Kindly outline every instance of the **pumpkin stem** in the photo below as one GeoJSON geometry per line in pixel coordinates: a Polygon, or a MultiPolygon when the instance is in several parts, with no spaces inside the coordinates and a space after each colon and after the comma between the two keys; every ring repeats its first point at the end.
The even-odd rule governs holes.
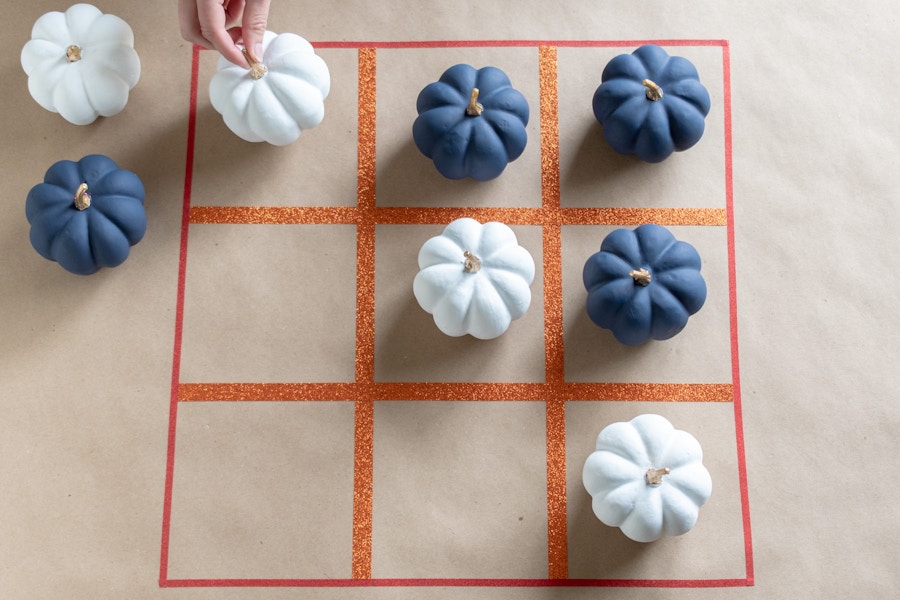
{"type": "Polygon", "coordinates": [[[642,84],[647,88],[645,94],[648,100],[655,101],[659,101],[663,96],[663,91],[659,85],[649,79],[643,79],[642,84]]]}
{"type": "Polygon", "coordinates": [[[483,111],[483,106],[477,102],[479,94],[479,88],[473,88],[470,96],[469,103],[466,109],[466,115],[471,116],[480,116],[483,111]]]}
{"type": "Polygon", "coordinates": [[[88,192],[88,183],[81,183],[78,188],[74,196],[74,204],[77,210],[82,211],[90,207],[91,203],[91,196],[88,192]]]}
{"type": "Polygon", "coordinates": [[[257,80],[263,77],[267,71],[267,67],[257,60],[246,48],[242,48],[242,53],[250,66],[250,75],[252,79],[257,80]]]}
{"type": "Polygon", "coordinates": [[[660,469],[650,468],[645,472],[645,477],[647,484],[653,486],[657,486],[662,484],[662,477],[670,473],[670,469],[666,468],[660,469]]]}
{"type": "Polygon", "coordinates": [[[72,44],[67,47],[66,52],[66,57],[69,62],[75,62],[81,59],[81,49],[78,45],[72,44]]]}
{"type": "Polygon", "coordinates": [[[469,251],[465,251],[464,254],[465,259],[464,266],[464,271],[468,273],[473,273],[477,272],[481,269],[482,265],[481,259],[469,251]]]}
{"type": "Polygon", "coordinates": [[[641,268],[642,269],[631,270],[629,274],[634,280],[636,284],[644,287],[650,284],[652,278],[650,273],[647,269],[641,268]]]}

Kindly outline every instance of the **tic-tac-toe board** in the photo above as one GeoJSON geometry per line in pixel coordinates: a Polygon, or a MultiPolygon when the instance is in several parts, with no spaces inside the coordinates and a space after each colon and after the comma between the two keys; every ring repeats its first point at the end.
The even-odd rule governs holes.
{"type": "Polygon", "coordinates": [[[210,105],[206,89],[217,64],[213,53],[194,49],[160,575],[163,587],[270,586],[561,586],[706,587],[752,585],[753,567],[739,387],[728,42],[719,40],[653,40],[696,64],[713,102],[701,143],[655,166],[615,154],[605,142],[589,108],[604,65],[612,58],[651,40],[593,41],[315,42],[332,73],[324,123],[284,149],[243,142],[230,133],[210,105]],[[641,545],[595,519],[580,473],[602,427],[647,412],[659,413],[700,440],[714,488],[695,528],[684,536],[641,545]],[[622,346],[586,318],[580,269],[608,232],[649,222],[662,224],[699,250],[709,290],[707,303],[678,337],[634,348],[622,346]],[[412,290],[420,245],[462,216],[509,224],[538,264],[531,309],[501,337],[489,341],[444,336],[414,300],[412,290]],[[461,63],[501,67],[532,106],[527,149],[498,179],[483,183],[444,180],[411,143],[416,95],[450,65],[461,63]]]}

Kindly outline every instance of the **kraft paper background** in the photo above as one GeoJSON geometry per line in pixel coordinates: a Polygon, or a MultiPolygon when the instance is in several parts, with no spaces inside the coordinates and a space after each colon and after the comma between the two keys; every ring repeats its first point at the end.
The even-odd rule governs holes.
{"type": "MultiPolygon", "coordinates": [[[[179,382],[353,382],[355,375],[357,235],[352,225],[191,225],[181,330],[176,332],[193,49],[179,36],[175,2],[96,2],[133,26],[142,76],[122,114],[80,128],[37,106],[18,58],[36,18],[69,3],[17,0],[6,5],[3,20],[0,254],[0,595],[9,598],[490,598],[892,598],[900,585],[900,511],[897,506],[899,284],[897,254],[900,122],[895,117],[899,10],[887,0],[776,3],[667,2],[302,2],[274,1],[268,27],[319,42],[498,40],[725,40],[729,57],[735,289],[729,291],[725,229],[675,226],[703,252],[712,299],[678,338],[640,353],[626,353],[579,318],[578,274],[584,259],[611,226],[565,227],[561,238],[566,381],[730,384],[729,297],[737,308],[741,403],[737,423],[731,402],[571,401],[566,408],[568,575],[606,585],[503,585],[548,575],[546,415],[543,402],[410,402],[400,398],[375,402],[371,574],[403,585],[292,585],[290,581],[351,580],[354,496],[354,402],[180,402],[171,422],[175,334],[181,335],[179,382]],[[594,520],[577,472],[601,427],[643,412],[661,413],[700,439],[716,489],[694,532],[641,548],[594,520]],[[147,190],[148,232],[122,266],[87,277],[72,276],[32,251],[24,211],[25,197],[52,162],[103,153],[141,177],[147,190]],[[494,580],[480,587],[438,584],[441,578],[494,580]],[[172,425],[177,433],[173,472],[167,469],[172,425]],[[745,456],[743,483],[736,448],[740,438],[745,456]],[[231,582],[190,586],[192,580],[231,582]]],[[[519,47],[409,48],[378,52],[378,206],[541,206],[536,45],[519,47]],[[495,183],[447,187],[405,137],[416,92],[453,62],[502,63],[534,107],[527,152],[495,183]]],[[[199,53],[192,206],[354,206],[357,198],[357,49],[322,48],[335,82],[324,124],[287,149],[240,142],[223,126],[205,91],[216,56],[199,53]]],[[[441,336],[409,294],[418,247],[442,228],[434,224],[380,224],[376,230],[374,380],[396,382],[541,382],[544,374],[542,301],[500,339],[484,344],[441,336]]],[[[721,208],[724,195],[723,114],[712,116],[702,143],[655,171],[663,190],[597,141],[598,129],[572,98],[593,92],[606,59],[631,49],[572,47],[558,49],[560,161],[564,205],[593,207],[593,170],[612,198],[660,196],[658,207],[721,208]]],[[[706,72],[715,108],[724,102],[722,47],[674,47],[706,72]]],[[[540,228],[516,224],[515,231],[539,263],[533,293],[544,295],[540,228]]]]}

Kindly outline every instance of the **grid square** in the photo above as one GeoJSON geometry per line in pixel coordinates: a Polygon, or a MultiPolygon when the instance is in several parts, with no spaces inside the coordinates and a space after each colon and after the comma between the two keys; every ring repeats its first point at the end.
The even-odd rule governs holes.
{"type": "Polygon", "coordinates": [[[209,99],[209,83],[217,68],[218,52],[200,52],[200,65],[194,162],[194,182],[191,201],[194,206],[240,206],[247,205],[270,206],[350,206],[356,204],[357,148],[357,53],[350,49],[316,49],[317,53],[327,62],[332,81],[331,90],[325,101],[325,118],[319,126],[303,132],[297,143],[279,147],[264,143],[246,142],[228,130],[221,116],[211,105],[209,99]],[[244,158],[251,154],[254,158],[254,171],[239,168],[244,158]],[[318,167],[324,162],[331,166],[326,172],[318,167]]]}
{"type": "Polygon", "coordinates": [[[588,317],[585,306],[587,296],[583,283],[582,273],[585,261],[600,248],[602,240],[617,226],[564,226],[562,230],[563,264],[563,298],[566,381],[577,382],[698,383],[731,383],[732,377],[727,231],[722,227],[694,226],[675,226],[667,227],[677,239],[690,243],[698,250],[702,261],[701,272],[707,284],[707,300],[699,312],[691,316],[686,327],[672,339],[661,341],[651,340],[642,345],[633,347],[620,344],[609,330],[598,327],[588,317]]]}
{"type": "Polygon", "coordinates": [[[434,323],[433,317],[420,307],[413,294],[413,281],[419,269],[417,259],[419,249],[428,239],[441,233],[444,225],[379,225],[376,229],[377,246],[376,261],[376,328],[375,381],[412,382],[538,382],[544,381],[544,331],[541,227],[512,226],[520,244],[531,253],[536,265],[535,280],[531,287],[532,297],[531,305],[523,317],[514,321],[503,335],[491,340],[480,340],[471,336],[451,337],[441,332],[434,323]],[[411,236],[420,242],[411,244],[411,236]]]}
{"type": "Polygon", "coordinates": [[[541,203],[541,176],[538,59],[536,48],[467,47],[463,48],[437,48],[395,49],[378,54],[377,106],[382,107],[377,113],[377,205],[382,206],[463,206],[467,207],[508,206],[539,207],[541,203]],[[523,154],[507,166],[502,175],[490,181],[480,182],[469,179],[451,180],[444,178],[435,168],[432,161],[420,153],[413,140],[412,127],[417,116],[416,99],[425,86],[437,80],[447,68],[460,63],[469,64],[476,68],[495,65],[508,75],[514,88],[520,91],[529,102],[530,116],[527,127],[528,141],[523,154]]]}
{"type": "Polygon", "coordinates": [[[707,117],[704,135],[695,146],[683,152],[677,152],[661,163],[648,164],[635,157],[616,154],[603,137],[602,130],[592,112],[592,98],[601,81],[601,74],[607,63],[617,55],[631,53],[636,47],[558,48],[559,139],[566,141],[559,146],[561,206],[566,207],[666,207],[721,208],[726,204],[724,121],[722,110],[724,103],[722,50],[718,47],[664,47],[670,55],[685,57],[697,67],[701,82],[710,93],[712,109],[707,117]],[[585,72],[584,65],[591,65],[591,69],[585,72]]]}
{"type": "Polygon", "coordinates": [[[182,382],[241,382],[352,381],[354,377],[356,276],[355,227],[343,225],[196,225],[191,227],[190,252],[186,276],[181,371],[182,382]],[[321,308],[325,305],[342,318],[323,320],[321,308]]]}
{"type": "Polygon", "coordinates": [[[735,449],[736,445],[734,416],[731,404],[660,402],[567,402],[566,428],[567,502],[569,541],[569,577],[573,579],[696,580],[718,579],[726,580],[742,578],[745,572],[743,549],[744,537],[739,475],[735,449]],[[712,494],[708,502],[701,507],[698,522],[692,530],[681,536],[663,538],[651,543],[633,542],[618,529],[605,525],[593,513],[591,499],[582,482],[582,472],[585,460],[596,449],[596,439],[602,429],[611,423],[626,421],[645,413],[660,414],[669,420],[675,428],[687,431],[699,441],[704,453],[703,463],[712,477],[712,494]]]}
{"type": "Polygon", "coordinates": [[[376,406],[373,530],[373,577],[541,578],[547,575],[546,457],[543,444],[533,442],[544,439],[544,411],[542,403],[451,402],[379,402],[376,406]]]}
{"type": "Polygon", "coordinates": [[[354,404],[347,402],[280,403],[237,403],[187,403],[180,408],[178,418],[179,431],[178,470],[175,478],[173,501],[171,571],[177,577],[272,577],[345,578],[349,576],[352,530],[354,404]]]}

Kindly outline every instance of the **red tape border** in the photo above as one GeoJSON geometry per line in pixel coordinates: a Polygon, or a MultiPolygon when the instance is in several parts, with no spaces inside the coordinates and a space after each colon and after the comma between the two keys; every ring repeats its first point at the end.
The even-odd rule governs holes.
{"type": "Polygon", "coordinates": [[[733,403],[735,421],[746,573],[745,578],[669,580],[551,578],[543,579],[399,578],[371,578],[370,567],[353,565],[354,579],[169,579],[168,568],[179,392],[188,237],[191,220],[191,196],[196,126],[200,47],[195,46],[192,55],[190,97],[179,268],[176,304],[176,313],[162,526],[159,584],[162,588],[191,587],[312,587],[461,586],[514,587],[626,587],[695,588],[751,586],[754,582],[752,542],[739,375],[733,197],[733,168],[730,49],[727,40],[480,40],[385,42],[317,42],[312,45],[318,48],[359,49],[486,47],[629,47],[652,43],[664,46],[719,46],[723,53],[726,212],[728,253],[733,403]]]}

